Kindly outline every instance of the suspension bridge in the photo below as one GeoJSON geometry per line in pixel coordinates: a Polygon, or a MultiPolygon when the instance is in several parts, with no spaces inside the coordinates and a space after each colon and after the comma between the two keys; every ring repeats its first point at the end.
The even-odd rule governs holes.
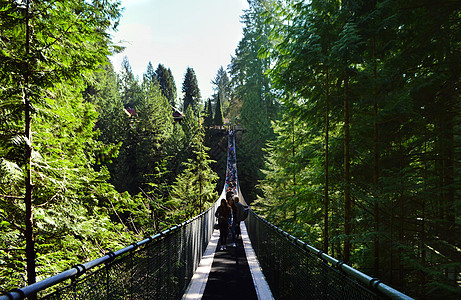
{"type": "Polygon", "coordinates": [[[0,300],[33,299],[198,299],[413,299],[382,282],[377,278],[373,278],[332,257],[276,227],[259,216],[250,209],[248,217],[241,225],[241,239],[237,241],[236,247],[229,247],[224,251],[219,251],[218,244],[219,230],[214,228],[216,209],[228,189],[233,189],[243,203],[246,204],[239,187],[236,169],[235,144],[235,136],[229,135],[228,146],[235,151],[228,151],[227,167],[235,169],[234,178],[228,178],[218,201],[206,211],[183,223],[121,249],[89,262],[78,264],[66,271],[31,285],[5,292],[0,296],[0,300]]]}

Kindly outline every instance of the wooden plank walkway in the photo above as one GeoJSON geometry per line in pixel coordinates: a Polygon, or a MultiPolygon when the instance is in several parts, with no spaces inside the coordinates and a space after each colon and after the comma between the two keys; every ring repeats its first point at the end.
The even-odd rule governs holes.
{"type": "Polygon", "coordinates": [[[219,250],[218,240],[219,236],[219,230],[215,230],[203,257],[183,299],[202,299],[206,300],[217,299],[230,299],[234,300],[239,299],[273,299],[271,292],[260,269],[255,255],[250,243],[244,223],[242,221],[242,233],[241,238],[237,240],[237,247],[232,247],[232,240],[230,232],[227,241],[227,250],[219,250]]]}

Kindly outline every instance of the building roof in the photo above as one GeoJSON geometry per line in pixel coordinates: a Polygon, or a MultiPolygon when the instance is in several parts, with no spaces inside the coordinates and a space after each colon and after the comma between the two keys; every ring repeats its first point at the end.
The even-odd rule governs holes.
{"type": "Polygon", "coordinates": [[[173,115],[173,119],[176,121],[180,121],[185,117],[184,113],[179,110],[173,106],[172,107],[173,115]]]}

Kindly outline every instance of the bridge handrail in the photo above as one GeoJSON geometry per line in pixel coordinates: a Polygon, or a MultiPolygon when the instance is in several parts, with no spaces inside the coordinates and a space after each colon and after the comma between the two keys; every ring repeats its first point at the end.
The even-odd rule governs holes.
{"type": "Polygon", "coordinates": [[[262,222],[276,231],[292,243],[306,250],[310,253],[327,262],[341,271],[349,275],[356,280],[380,294],[388,297],[392,299],[404,299],[411,300],[412,298],[385,284],[377,278],[373,278],[366,274],[357,270],[343,262],[332,257],[301,240],[286,232],[266,220],[257,214],[250,208],[251,213],[262,222]]]}
{"type": "Polygon", "coordinates": [[[10,300],[23,299],[29,296],[33,295],[50,287],[58,284],[70,279],[72,280],[79,277],[88,271],[96,267],[112,261],[116,258],[128,253],[135,251],[140,246],[146,245],[157,241],[170,235],[186,225],[206,214],[216,206],[217,202],[205,211],[194,217],[180,224],[175,225],[163,231],[138,242],[133,243],[122,249],[113,252],[111,251],[107,254],[101,257],[85,263],[76,265],[70,269],[30,285],[21,288],[17,288],[7,292],[3,292],[3,295],[0,295],[0,300],[10,300]]]}

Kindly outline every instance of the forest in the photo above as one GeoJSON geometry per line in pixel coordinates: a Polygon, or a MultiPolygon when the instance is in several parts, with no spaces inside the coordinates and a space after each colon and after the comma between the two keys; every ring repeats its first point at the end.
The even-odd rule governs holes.
{"type": "Polygon", "coordinates": [[[116,73],[108,57],[124,49],[112,42],[109,30],[116,28],[122,15],[119,1],[10,0],[0,3],[0,291],[24,286],[115,250],[193,217],[214,203],[223,184],[224,155],[221,149],[225,133],[222,126],[239,125],[244,131],[237,136],[237,162],[242,193],[257,213],[294,236],[417,299],[461,297],[461,182],[461,98],[461,2],[449,0],[310,0],[248,0],[249,8],[242,13],[243,35],[228,66],[219,68],[212,83],[215,94],[209,100],[201,97],[194,69],[187,67],[179,94],[170,68],[160,63],[156,68],[148,61],[142,79],[133,74],[128,58],[122,62],[122,72],[116,73]],[[181,117],[172,117],[175,109],[181,117]]]}

